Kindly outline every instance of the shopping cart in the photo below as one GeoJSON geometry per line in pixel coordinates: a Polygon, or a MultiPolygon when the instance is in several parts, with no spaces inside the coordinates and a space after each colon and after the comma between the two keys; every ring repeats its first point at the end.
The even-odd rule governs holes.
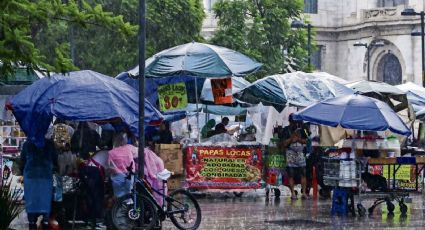
{"type": "Polygon", "coordinates": [[[337,156],[335,157],[322,157],[323,163],[323,183],[327,186],[333,187],[332,208],[331,215],[338,214],[347,215],[350,211],[354,217],[356,214],[356,208],[357,206],[357,211],[360,216],[364,216],[366,214],[366,210],[362,204],[361,188],[362,182],[361,176],[363,169],[361,159],[354,159],[347,157],[341,158],[337,156]],[[355,208],[354,195],[358,194],[358,200],[357,205],[355,208]]]}

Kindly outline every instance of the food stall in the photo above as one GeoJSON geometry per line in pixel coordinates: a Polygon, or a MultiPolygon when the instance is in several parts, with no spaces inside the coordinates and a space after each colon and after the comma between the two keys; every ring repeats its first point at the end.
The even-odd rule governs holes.
{"type": "MultiPolygon", "coordinates": [[[[308,121],[317,124],[335,127],[339,126],[347,129],[360,130],[366,130],[375,132],[388,130],[394,133],[406,136],[410,136],[411,132],[396,113],[385,103],[369,97],[354,94],[333,99],[324,100],[294,114],[294,119],[308,121]]],[[[342,143],[351,144],[352,149],[355,154],[348,154],[344,157],[340,157],[340,166],[339,171],[343,171],[343,161],[348,161],[361,162],[365,160],[368,162],[373,157],[367,158],[367,154],[376,154],[377,159],[386,159],[379,156],[383,153],[388,155],[388,151],[384,151],[380,152],[379,149],[389,149],[393,151],[397,150],[397,145],[384,145],[385,140],[379,141],[375,138],[373,141],[365,140],[344,140],[342,143]],[[362,145],[362,151],[355,151],[357,145],[362,145]],[[376,143],[380,144],[378,150],[376,150],[376,143]],[[371,148],[372,152],[364,151],[371,148]],[[365,157],[359,157],[361,153],[365,157]]],[[[368,185],[368,187],[375,186],[385,193],[388,189],[384,180],[383,185],[381,184],[382,178],[379,176],[370,175],[368,168],[363,168],[362,162],[359,169],[360,173],[356,173],[348,178],[343,174],[335,174],[334,179],[338,181],[349,180],[352,178],[361,181],[365,181],[368,185]]],[[[336,213],[346,214],[348,211],[347,207],[350,206],[346,202],[340,203],[338,199],[347,199],[347,194],[350,194],[352,200],[350,210],[355,214],[353,193],[349,189],[336,185],[333,198],[332,210],[337,210],[336,213]]],[[[375,205],[383,201],[387,202],[387,208],[389,213],[394,212],[394,206],[390,201],[398,201],[401,209],[402,207],[406,213],[407,209],[404,203],[405,194],[388,194],[377,199],[376,203],[368,210],[372,214],[375,205]]],[[[359,198],[357,206],[360,215],[364,215],[366,211],[362,205],[360,197],[362,193],[363,189],[362,183],[358,183],[357,187],[359,198]]],[[[414,161],[403,157],[398,163],[401,164],[405,162],[412,164],[416,163],[416,158],[414,161]]]]}

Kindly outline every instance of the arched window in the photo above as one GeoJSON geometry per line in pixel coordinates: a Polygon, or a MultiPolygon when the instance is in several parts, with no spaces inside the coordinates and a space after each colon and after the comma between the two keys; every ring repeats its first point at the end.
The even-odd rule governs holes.
{"type": "Polygon", "coordinates": [[[382,81],[392,85],[397,85],[402,83],[402,69],[399,60],[394,54],[389,53],[384,55],[381,59],[378,64],[377,75],[377,79],[378,81],[382,81]]]}

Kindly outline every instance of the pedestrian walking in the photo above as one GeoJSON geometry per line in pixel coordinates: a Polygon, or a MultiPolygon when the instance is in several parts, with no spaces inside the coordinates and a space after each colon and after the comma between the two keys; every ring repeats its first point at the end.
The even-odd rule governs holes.
{"type": "Polygon", "coordinates": [[[306,178],[306,161],[304,153],[306,150],[307,139],[307,135],[301,123],[294,121],[291,114],[289,117],[289,126],[285,127],[283,131],[283,141],[281,142],[281,146],[286,154],[287,168],[286,168],[289,179],[289,187],[291,191],[291,199],[295,200],[297,197],[294,189],[295,179],[297,176],[301,177],[302,196],[300,197],[303,199],[307,199],[306,188],[307,183],[306,178]]]}
{"type": "Polygon", "coordinates": [[[30,141],[28,140],[24,143],[21,154],[22,168],[24,179],[24,192],[25,206],[28,217],[29,225],[30,230],[37,229],[37,225],[36,223],[39,216],[43,216],[42,223],[43,229],[45,230],[49,229],[49,217],[51,210],[51,206],[53,194],[53,170],[57,163],[57,155],[54,143],[52,140],[46,139],[44,147],[38,147],[30,141]]]}

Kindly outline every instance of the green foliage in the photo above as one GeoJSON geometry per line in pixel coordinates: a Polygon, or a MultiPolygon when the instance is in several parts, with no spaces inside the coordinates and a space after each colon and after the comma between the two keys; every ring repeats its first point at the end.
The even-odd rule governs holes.
{"type": "MultiPolygon", "coordinates": [[[[2,63],[0,70],[0,75],[11,73],[15,65],[23,65],[31,67],[35,69],[41,69],[54,72],[63,72],[76,69],[69,58],[69,47],[65,39],[61,40],[57,40],[50,37],[43,41],[48,48],[43,49],[35,44],[35,41],[52,27],[60,26],[65,27],[71,24],[83,28],[95,25],[115,31],[127,36],[134,36],[137,31],[137,27],[133,26],[129,23],[124,21],[122,16],[114,16],[112,13],[104,11],[101,5],[96,5],[90,4],[83,0],[69,0],[65,3],[60,0],[39,0],[35,1],[27,0],[0,0],[0,9],[2,9],[2,13],[0,17],[0,59],[2,63]]],[[[59,34],[50,34],[52,35],[63,36],[63,30],[58,30],[59,34]]]]}
{"type": "MultiPolygon", "coordinates": [[[[59,23],[55,21],[44,27],[42,32],[36,38],[36,44],[43,52],[48,53],[55,52],[55,48],[59,44],[64,42],[69,43],[68,47],[63,47],[68,49],[68,53],[73,53],[74,64],[81,69],[91,69],[112,76],[129,69],[135,66],[138,62],[138,35],[135,33],[128,35],[109,28],[92,24],[86,24],[84,30],[78,29],[82,26],[76,23],[69,24],[59,23]]],[[[205,14],[200,0],[148,0],[147,3],[147,21],[146,58],[164,49],[177,45],[193,41],[202,41],[200,34],[202,24],[205,14]]],[[[139,24],[138,9],[138,0],[87,0],[91,5],[101,4],[104,10],[111,12],[115,15],[120,15],[121,19],[135,25],[139,24]]],[[[50,63],[54,63],[53,57],[48,57],[50,63]]]]}
{"type": "Polygon", "coordinates": [[[231,1],[225,0],[220,0],[214,6],[214,10],[218,19],[218,28],[214,36],[211,40],[212,43],[230,48],[236,50],[256,59],[257,61],[261,62],[265,65],[260,72],[256,74],[253,78],[260,78],[268,75],[288,72],[292,70],[303,70],[307,71],[312,68],[307,66],[307,29],[301,29],[295,30],[290,27],[290,20],[302,20],[303,4],[303,0],[235,0],[231,1]]]}
{"type": "MultiPolygon", "coordinates": [[[[23,206],[18,203],[19,197],[22,193],[12,193],[10,189],[10,182],[3,181],[7,184],[0,185],[0,229],[8,229],[11,223],[23,210],[23,206]]],[[[0,178],[1,181],[3,179],[1,178],[0,178]]]]}

